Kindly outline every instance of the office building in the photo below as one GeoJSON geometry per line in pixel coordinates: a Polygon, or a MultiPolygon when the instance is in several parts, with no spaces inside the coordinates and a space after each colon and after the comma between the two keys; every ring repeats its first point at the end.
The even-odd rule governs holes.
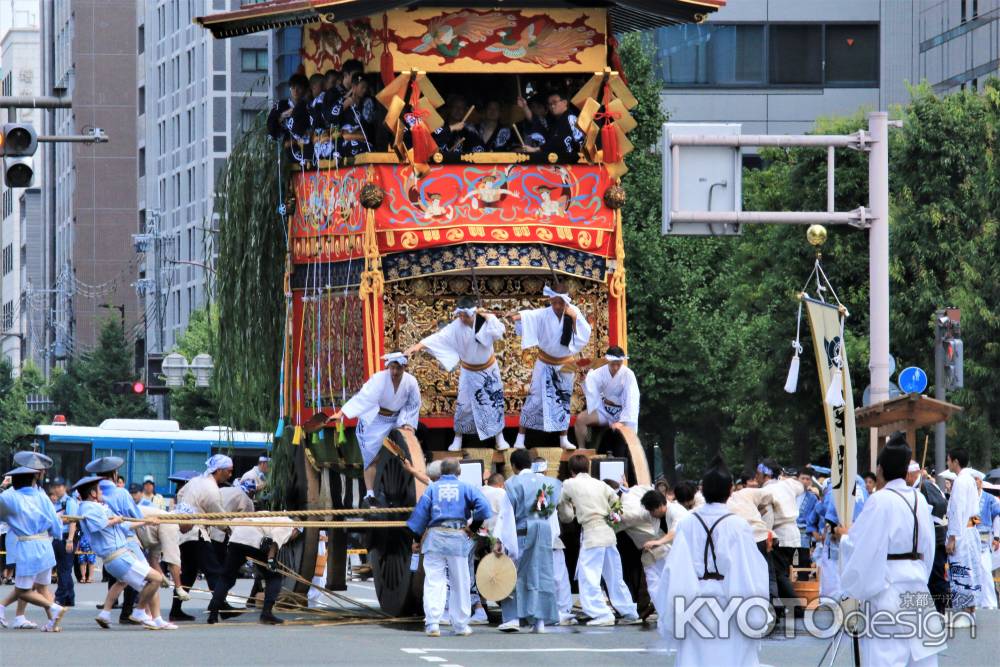
{"type": "Polygon", "coordinates": [[[657,65],[664,80],[663,104],[677,122],[740,122],[745,133],[798,133],[810,130],[818,117],[854,114],[859,108],[884,109],[909,101],[909,85],[926,80],[938,94],[981,85],[989,74],[1000,72],[1000,0],[737,0],[712,15],[706,23],[663,28],[655,33],[657,65]]]}
{"type": "Polygon", "coordinates": [[[136,0],[40,0],[42,63],[42,95],[71,97],[73,107],[43,113],[43,131],[49,135],[80,135],[101,127],[109,136],[109,143],[51,143],[44,146],[45,171],[38,176],[42,197],[42,216],[49,245],[44,269],[47,303],[46,347],[49,357],[46,367],[93,347],[103,319],[125,313],[127,337],[134,338],[137,313],[134,283],[138,259],[130,239],[138,224],[136,185],[136,0]]]}
{"type": "Polygon", "coordinates": [[[137,207],[143,234],[138,238],[138,246],[144,253],[137,284],[143,299],[147,349],[151,352],[169,352],[185,329],[191,312],[205,305],[210,287],[214,250],[214,212],[217,175],[241,133],[269,103],[270,61],[267,32],[228,40],[214,40],[211,34],[193,22],[194,17],[239,8],[239,0],[133,0],[137,11],[133,29],[138,39],[137,89],[139,133],[137,137],[138,171],[137,207]]]}
{"type": "MultiPolygon", "coordinates": [[[[32,287],[41,288],[41,239],[32,225],[39,223],[37,177],[32,188],[8,188],[0,182],[0,307],[0,354],[8,360],[17,375],[24,359],[36,356],[42,330],[29,327],[29,316],[32,304],[38,300],[32,296],[32,287]]],[[[37,0],[15,0],[1,3],[0,10],[0,96],[36,96],[40,89],[40,61],[38,7],[37,0]]],[[[42,112],[30,109],[2,111],[0,122],[16,121],[39,124],[42,112]]],[[[37,173],[43,168],[40,156],[33,158],[33,166],[37,173]]]]}

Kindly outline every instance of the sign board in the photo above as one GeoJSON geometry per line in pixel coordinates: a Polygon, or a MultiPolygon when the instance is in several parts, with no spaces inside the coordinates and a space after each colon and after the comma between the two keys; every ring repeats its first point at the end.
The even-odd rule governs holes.
{"type": "Polygon", "coordinates": [[[741,135],[741,124],[677,123],[666,123],[663,127],[662,153],[663,167],[662,195],[663,205],[662,234],[667,235],[683,235],[706,236],[736,235],[740,234],[740,225],[731,223],[675,222],[671,221],[671,211],[706,212],[710,211],[737,212],[742,211],[742,157],[740,148],[720,146],[678,146],[678,161],[674,165],[672,137],[683,135],[741,135]]]}
{"type": "Polygon", "coordinates": [[[926,389],[928,382],[928,378],[926,372],[917,367],[907,367],[901,371],[898,378],[900,389],[907,394],[920,394],[926,389]]]}
{"type": "Polygon", "coordinates": [[[605,459],[592,459],[591,464],[592,468],[591,475],[597,479],[602,480],[611,480],[617,482],[627,479],[627,469],[628,461],[624,458],[607,458],[605,459]]]}
{"type": "Polygon", "coordinates": [[[483,486],[484,464],[482,460],[475,460],[471,461],[460,461],[461,470],[459,476],[459,480],[477,488],[483,486]]]}

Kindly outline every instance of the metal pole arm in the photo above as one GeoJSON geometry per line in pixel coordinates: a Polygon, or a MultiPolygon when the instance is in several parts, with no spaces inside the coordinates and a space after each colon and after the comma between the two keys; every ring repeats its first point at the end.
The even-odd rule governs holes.
{"type": "Polygon", "coordinates": [[[72,102],[71,98],[48,96],[35,97],[31,96],[0,96],[0,108],[42,108],[47,109],[68,108],[72,108],[72,102]]]}
{"type": "Polygon", "coordinates": [[[90,134],[84,135],[39,135],[36,140],[40,143],[108,143],[109,139],[107,135],[103,133],[99,135],[90,134]]]}
{"type": "Polygon", "coordinates": [[[675,135],[670,137],[670,144],[680,146],[762,147],[766,146],[779,147],[836,147],[866,149],[871,141],[869,134],[862,130],[850,135],[675,135]]]}

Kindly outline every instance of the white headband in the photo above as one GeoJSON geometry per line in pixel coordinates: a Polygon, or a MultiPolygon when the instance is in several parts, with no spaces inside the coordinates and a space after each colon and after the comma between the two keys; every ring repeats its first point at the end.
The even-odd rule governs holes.
{"type": "Polygon", "coordinates": [[[221,454],[216,454],[206,461],[206,473],[210,474],[222,469],[232,469],[234,466],[233,460],[229,456],[221,454]]]}
{"type": "Polygon", "coordinates": [[[920,470],[920,465],[915,461],[911,461],[908,467],[908,472],[910,473],[915,472],[919,472],[920,470]]]}
{"type": "Polygon", "coordinates": [[[560,298],[568,305],[572,303],[571,297],[567,294],[557,292],[548,285],[545,285],[543,289],[543,295],[549,298],[560,298]]]}
{"type": "Polygon", "coordinates": [[[393,352],[383,355],[382,359],[385,361],[386,365],[393,363],[398,363],[403,366],[407,365],[408,361],[407,357],[401,352],[393,352]]]}
{"type": "Polygon", "coordinates": [[[473,317],[477,314],[478,311],[476,307],[464,308],[457,307],[453,312],[453,315],[456,316],[463,314],[473,317]]]}
{"type": "Polygon", "coordinates": [[[622,356],[618,356],[609,354],[605,354],[605,359],[610,362],[623,362],[629,359],[627,355],[622,356]]]}

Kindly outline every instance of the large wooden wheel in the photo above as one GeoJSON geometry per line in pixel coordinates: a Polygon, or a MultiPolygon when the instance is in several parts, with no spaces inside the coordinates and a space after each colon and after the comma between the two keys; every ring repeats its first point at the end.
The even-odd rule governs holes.
{"type": "MultiPolygon", "coordinates": [[[[410,571],[412,537],[405,528],[375,529],[370,531],[368,554],[377,597],[383,610],[395,616],[408,616],[420,609],[423,580],[422,570],[414,573],[410,571]]],[[[423,485],[417,483],[411,475],[404,470],[399,459],[383,448],[376,463],[375,494],[381,507],[412,507],[423,492],[423,485]]],[[[419,443],[412,432],[393,430],[388,437],[413,462],[415,467],[422,470],[424,466],[424,456],[419,443]]],[[[371,519],[400,520],[400,514],[370,515],[371,519]]]]}

